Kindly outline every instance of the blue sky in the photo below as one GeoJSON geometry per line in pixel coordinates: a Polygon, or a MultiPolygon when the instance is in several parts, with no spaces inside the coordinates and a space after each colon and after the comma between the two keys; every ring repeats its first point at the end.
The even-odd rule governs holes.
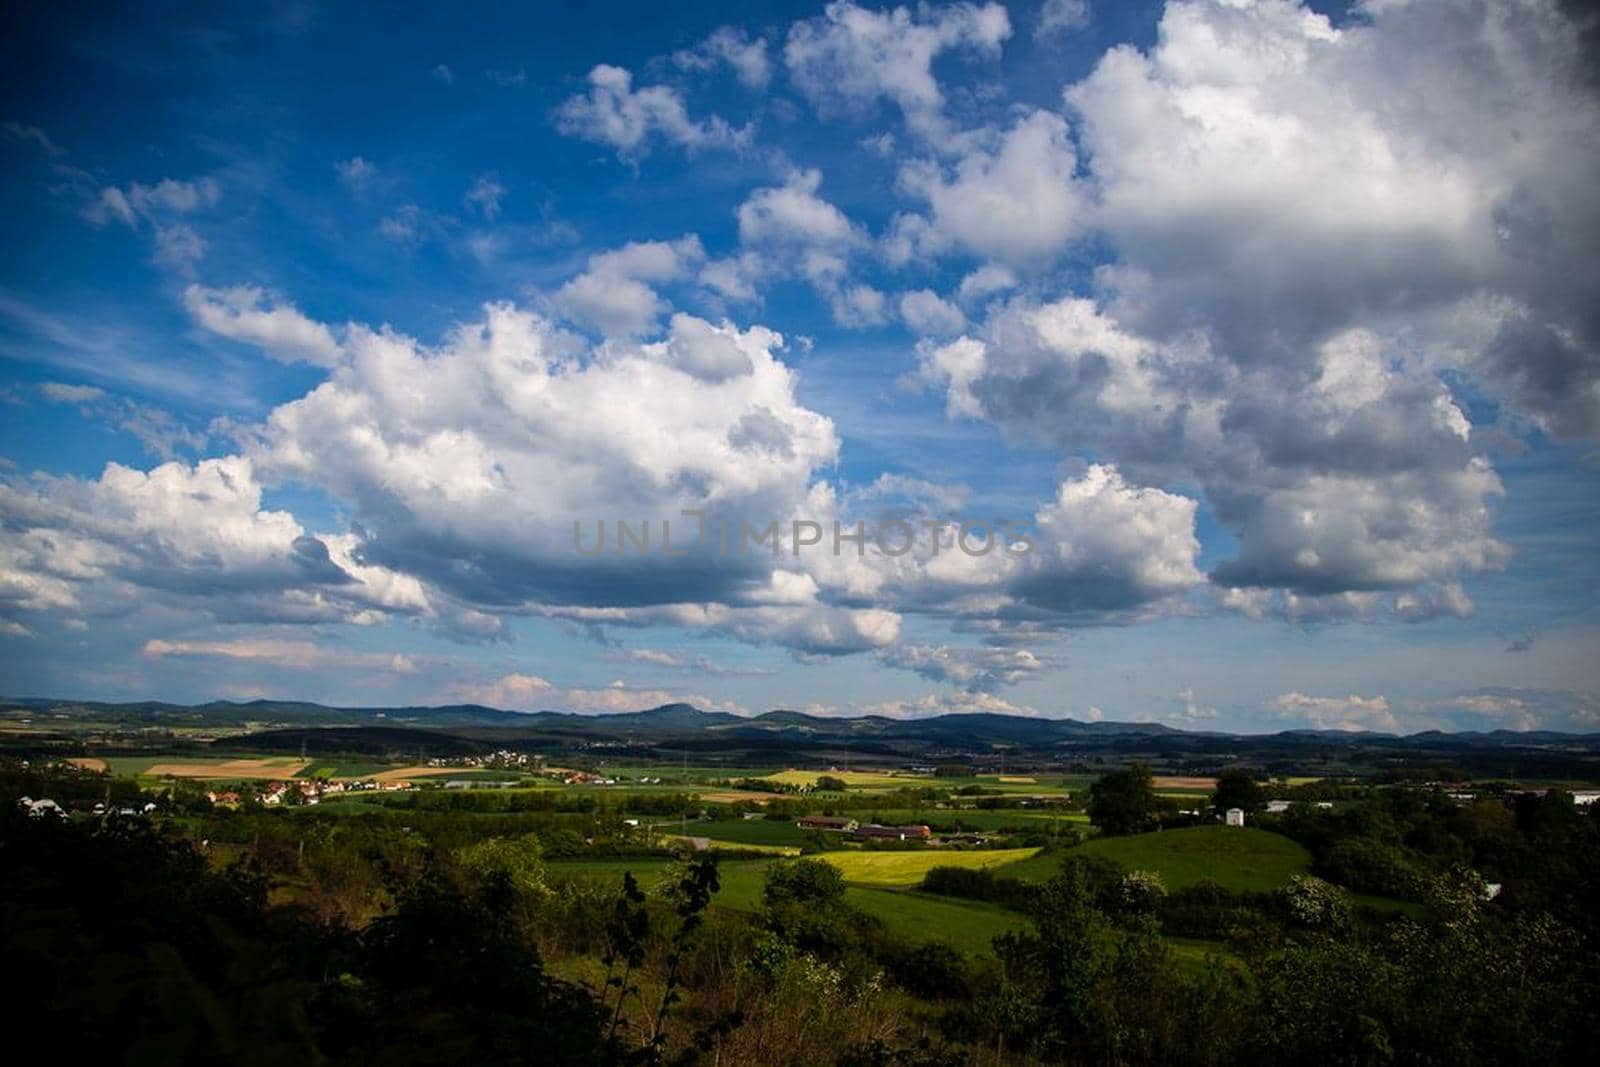
{"type": "Polygon", "coordinates": [[[1600,728],[1599,393],[1600,106],[1573,15],[1540,0],[1305,7],[1280,0],[1119,4],[1051,0],[1042,4],[784,5],[437,7],[382,25],[360,4],[9,11],[0,115],[7,231],[0,278],[0,692],[116,699],[284,698],[619,711],[677,699],[753,714],[773,707],[911,716],[977,709],[1232,729],[1600,728]],[[579,555],[572,524],[686,522],[684,508],[737,524],[911,521],[922,534],[906,555],[783,547],[781,554],[579,555]],[[1020,522],[1029,543],[969,556],[926,522],[1020,522]]]}

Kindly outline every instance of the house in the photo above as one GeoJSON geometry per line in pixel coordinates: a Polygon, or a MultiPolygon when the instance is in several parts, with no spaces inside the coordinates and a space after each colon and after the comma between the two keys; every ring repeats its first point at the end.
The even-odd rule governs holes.
{"type": "Polygon", "coordinates": [[[860,826],[853,832],[857,838],[877,840],[929,840],[932,835],[931,828],[925,825],[885,826],[871,824],[864,826],[860,826]]]}
{"type": "Polygon", "coordinates": [[[66,818],[67,814],[54,800],[47,798],[34,800],[23,796],[19,802],[19,807],[25,808],[30,818],[43,818],[49,816],[60,818],[66,818]]]}
{"type": "Polygon", "coordinates": [[[845,833],[854,833],[858,831],[859,824],[856,820],[844,817],[816,816],[804,816],[797,820],[796,825],[803,830],[812,830],[845,833]]]}
{"type": "Polygon", "coordinates": [[[1266,812],[1273,814],[1280,814],[1286,812],[1290,806],[1290,801],[1278,799],[1279,800],[1268,800],[1266,807],[1266,812]]]}
{"type": "Polygon", "coordinates": [[[1225,814],[1225,821],[1226,825],[1231,826],[1243,827],[1245,824],[1245,813],[1242,809],[1236,808],[1229,808],[1225,814]]]}

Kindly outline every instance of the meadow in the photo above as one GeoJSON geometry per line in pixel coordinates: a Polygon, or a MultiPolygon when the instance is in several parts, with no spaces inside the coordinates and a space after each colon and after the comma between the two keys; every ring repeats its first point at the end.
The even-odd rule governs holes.
{"type": "MultiPolygon", "coordinates": [[[[1075,854],[1106,857],[1131,870],[1146,870],[1159,874],[1170,891],[1209,880],[1235,891],[1269,891],[1283,887],[1293,875],[1306,873],[1311,857],[1301,845],[1281,835],[1249,827],[1202,826],[1173,829],[1135,835],[1094,838],[1070,851],[1075,854]]],[[[1056,874],[1064,852],[1044,853],[997,870],[997,874],[1029,881],[1043,881],[1056,874]]]]}
{"type": "Polygon", "coordinates": [[[1031,858],[1041,850],[1035,848],[965,851],[950,851],[939,849],[922,849],[906,851],[858,851],[817,853],[814,858],[824,860],[839,869],[848,883],[884,887],[907,887],[920,884],[929,870],[936,866],[953,866],[971,869],[986,869],[999,868],[1031,858]]]}

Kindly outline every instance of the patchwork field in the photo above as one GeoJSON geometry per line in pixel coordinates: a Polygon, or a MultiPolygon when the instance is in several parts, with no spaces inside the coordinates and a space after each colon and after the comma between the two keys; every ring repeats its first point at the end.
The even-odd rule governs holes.
{"type": "Polygon", "coordinates": [[[208,760],[184,760],[180,762],[153,762],[139,773],[153,777],[160,777],[228,781],[254,779],[282,779],[295,777],[309,762],[298,757],[264,757],[208,760]]]}
{"type": "Polygon", "coordinates": [[[1215,791],[1217,778],[1194,776],[1166,776],[1156,775],[1153,780],[1153,787],[1160,792],[1185,792],[1201,794],[1208,794],[1215,791]]]}
{"type": "Polygon", "coordinates": [[[814,787],[821,776],[837,778],[853,788],[872,789],[893,789],[905,786],[916,786],[931,781],[924,776],[900,775],[887,772],[847,771],[815,771],[791,769],[766,775],[763,780],[770,781],[794,787],[814,787]]]}
{"type": "Polygon", "coordinates": [[[1040,850],[1034,848],[958,852],[934,849],[909,851],[860,851],[819,853],[814,858],[825,860],[839,869],[848,882],[865,885],[889,887],[905,887],[920,884],[927,871],[936,866],[955,866],[972,869],[996,868],[1030,858],[1040,850]]]}

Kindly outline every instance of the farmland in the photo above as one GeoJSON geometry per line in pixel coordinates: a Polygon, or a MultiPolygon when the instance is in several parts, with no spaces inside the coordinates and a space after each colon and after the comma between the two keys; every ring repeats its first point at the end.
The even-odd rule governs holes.
{"type": "MultiPolygon", "coordinates": [[[[1108,858],[1129,869],[1153,871],[1161,876],[1169,890],[1180,889],[1208,879],[1234,891],[1267,891],[1283,887],[1292,876],[1307,871],[1311,857],[1302,846],[1281,835],[1249,827],[1197,826],[1119,837],[1096,838],[1077,847],[1076,853],[1108,858]]],[[[998,872],[1031,880],[1052,875],[1054,865],[1021,863],[998,872]]]]}
{"type": "Polygon", "coordinates": [[[936,866],[955,866],[973,869],[998,868],[1030,858],[1040,850],[1032,848],[960,852],[939,850],[826,852],[816,855],[839,869],[848,883],[886,887],[905,887],[919,884],[930,869],[936,866]]]}

